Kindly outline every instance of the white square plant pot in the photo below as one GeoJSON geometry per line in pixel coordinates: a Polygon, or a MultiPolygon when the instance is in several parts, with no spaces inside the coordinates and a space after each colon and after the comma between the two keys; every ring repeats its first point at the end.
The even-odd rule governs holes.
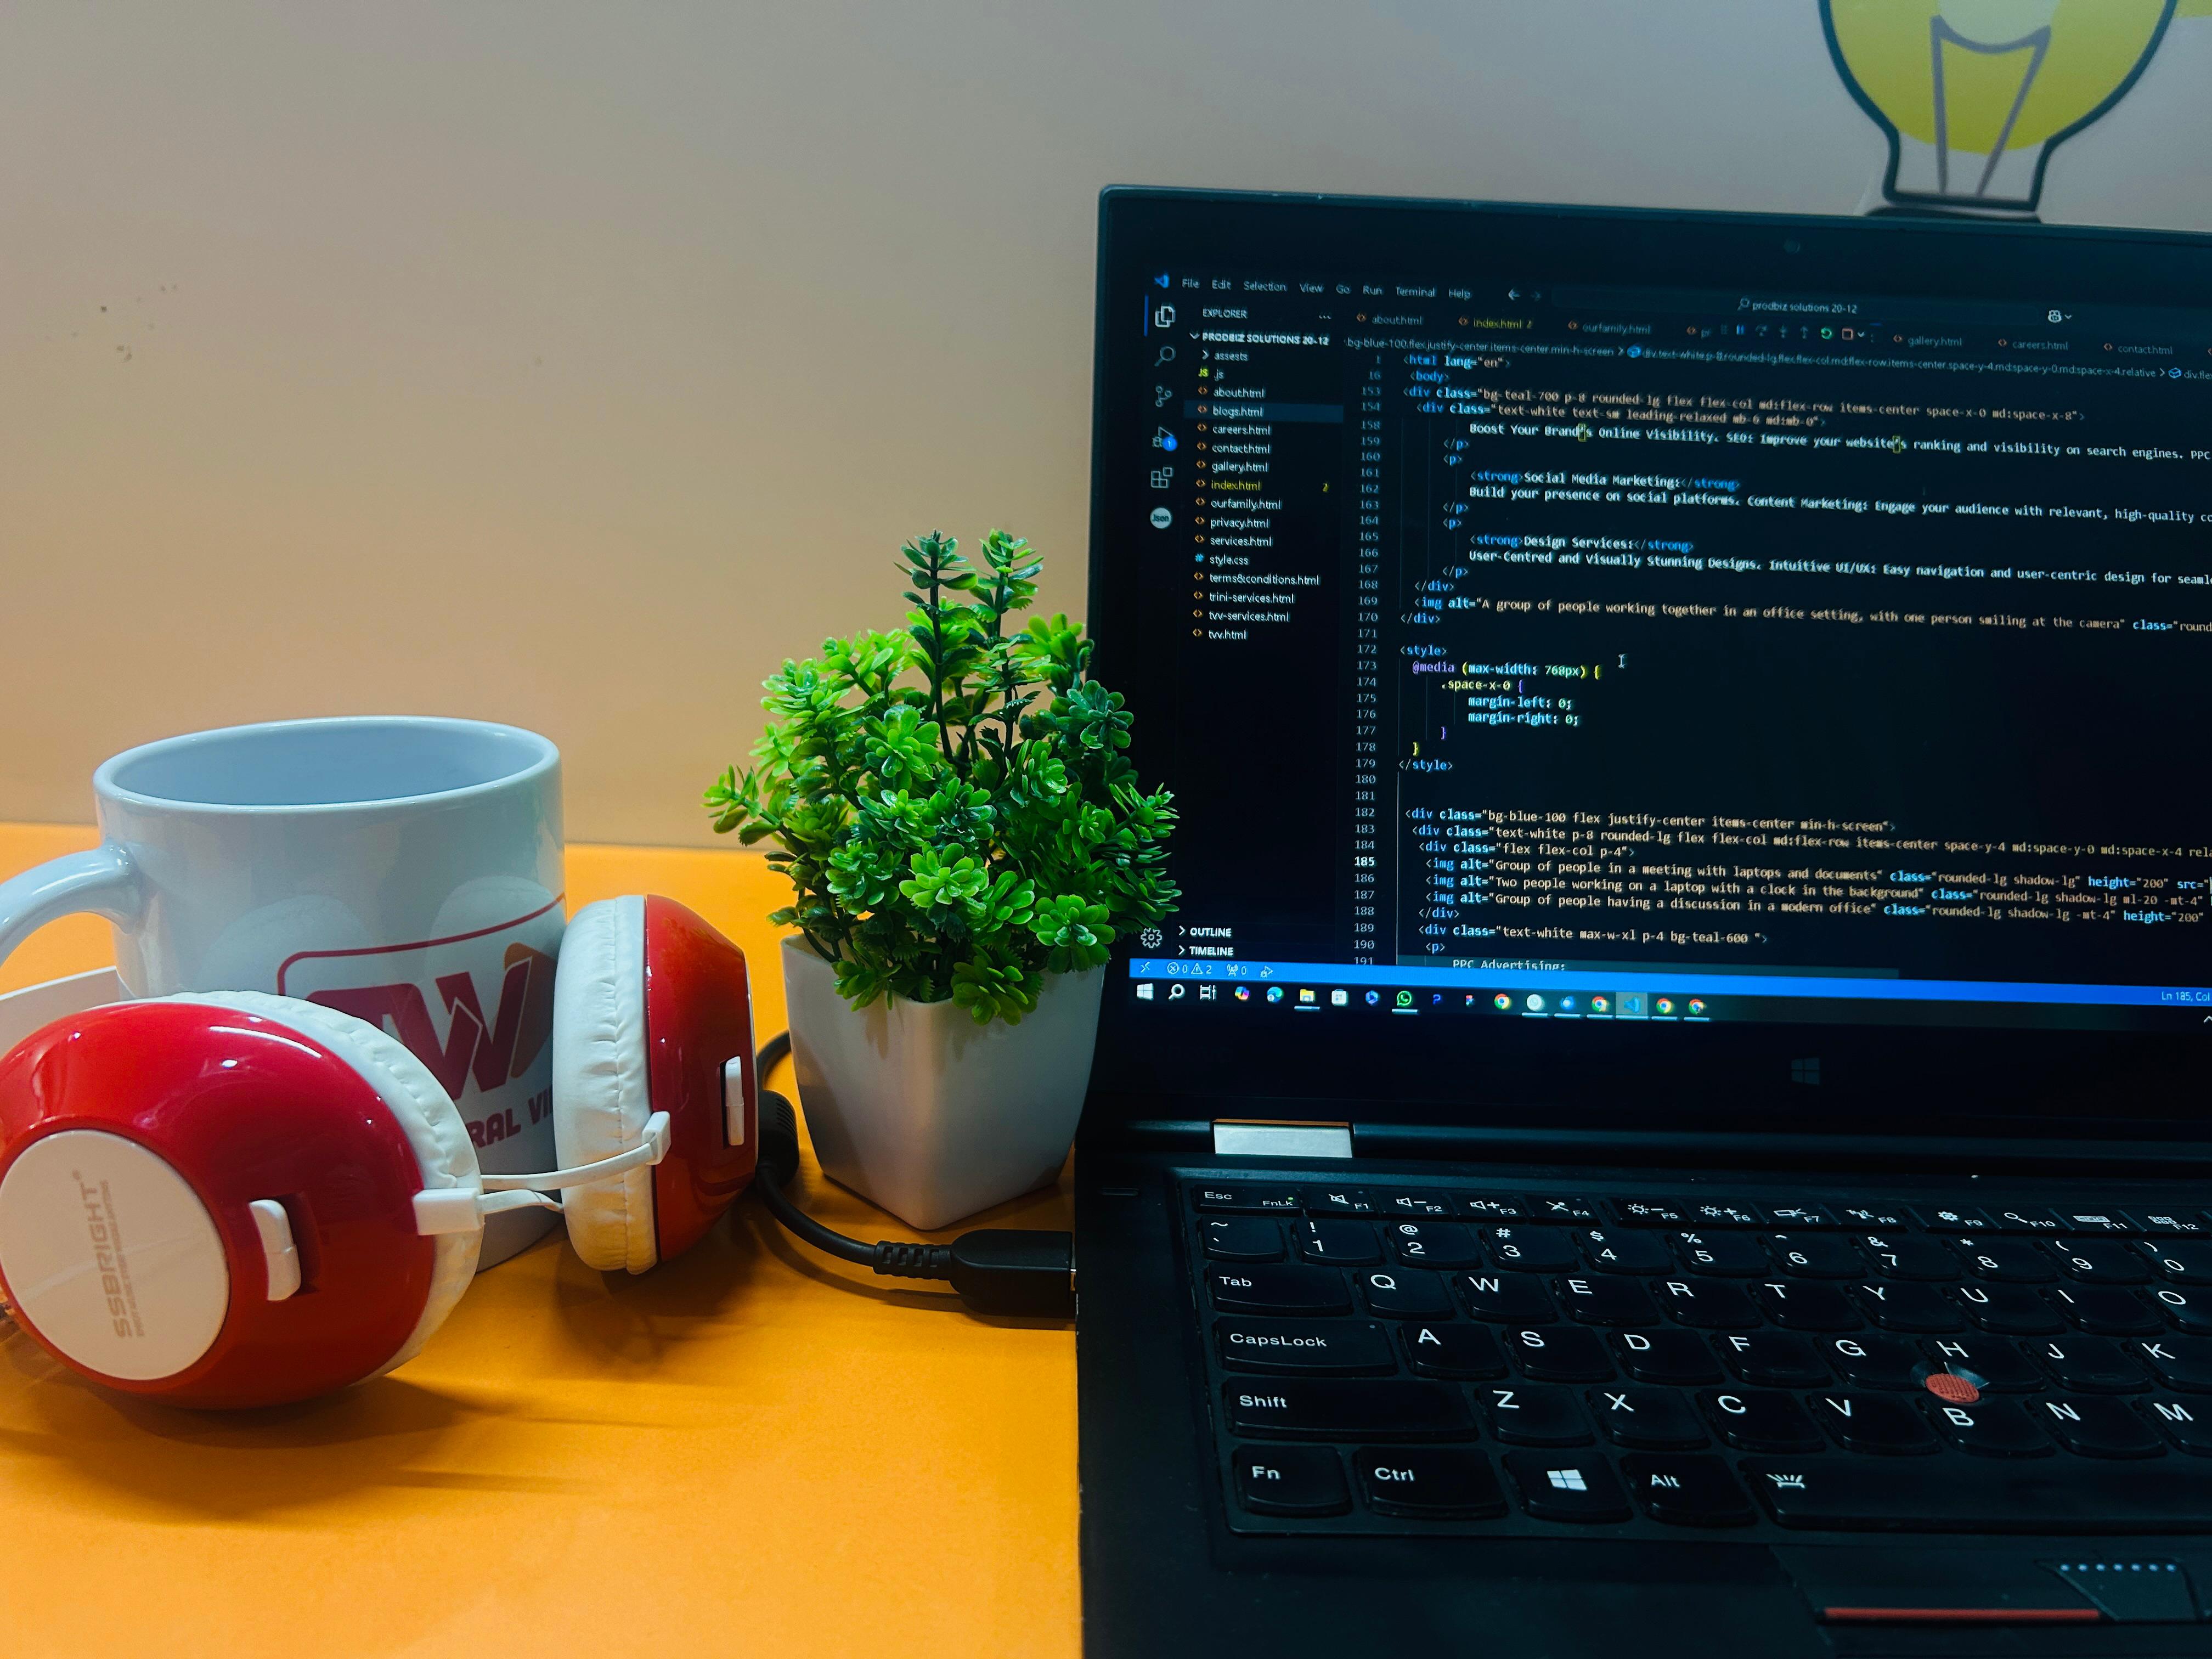
{"type": "Polygon", "coordinates": [[[930,1231],[1050,1183],[1059,1174],[1072,1145],[1089,1081],[1105,972],[1047,975],[1036,1008],[1017,1025],[978,1024],[956,1003],[885,1000],[856,1011],[836,991],[833,969],[799,936],[783,941],[784,984],[801,1105],[815,1152],[826,1174],[918,1229],[930,1231]]]}

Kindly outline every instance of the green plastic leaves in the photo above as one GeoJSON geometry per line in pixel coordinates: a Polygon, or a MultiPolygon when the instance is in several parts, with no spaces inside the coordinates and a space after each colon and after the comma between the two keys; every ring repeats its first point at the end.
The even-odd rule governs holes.
{"type": "Polygon", "coordinates": [[[1110,924],[1111,913],[1106,904],[1086,902],[1080,896],[1064,895],[1037,908],[1030,927],[1037,938],[1048,948],[1048,967],[1054,971],[1079,971],[1106,962],[1116,931],[1110,924]]]}
{"type": "Polygon", "coordinates": [[[1042,562],[1026,541],[992,531],[971,566],[951,538],[933,532],[905,545],[899,564],[909,610],[903,629],[825,641],[818,659],[787,663],[765,683],[769,720],[749,769],[729,769],[707,790],[704,803],[716,831],[775,844],[769,859],[793,881],[795,900],[770,920],[799,928],[835,967],[839,991],[857,1007],[886,996],[956,1003],[981,1024],[1018,1021],[1035,1007],[1044,973],[1080,971],[1105,963],[1119,935],[1160,921],[1180,896],[1165,868],[1176,812],[1169,793],[1143,791],[1126,757],[1132,720],[1121,698],[1089,677],[1092,645],[1066,617],[1038,617],[1010,635],[1006,620],[1031,605],[1042,562]]]}

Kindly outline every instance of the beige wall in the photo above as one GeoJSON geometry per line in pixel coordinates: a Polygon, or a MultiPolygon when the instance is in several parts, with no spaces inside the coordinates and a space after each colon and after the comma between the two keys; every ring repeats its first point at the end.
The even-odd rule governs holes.
{"type": "MultiPolygon", "coordinates": [[[[890,553],[912,531],[1016,528],[1051,554],[1048,600],[1078,610],[1084,579],[1093,197],[1110,180],[1849,212],[1878,167],[1882,144],[1827,64],[1813,0],[1143,0],[918,3],[149,4],[12,7],[0,31],[0,818],[82,819],[90,766],[130,742],[231,720],[368,708],[470,713],[538,726],[565,750],[575,839],[704,840],[696,792],[757,733],[761,674],[830,630],[896,620],[890,553]]],[[[2045,200],[2048,217],[2212,228],[2212,21],[2189,20],[2118,111],[2058,154],[2045,200]]]]}

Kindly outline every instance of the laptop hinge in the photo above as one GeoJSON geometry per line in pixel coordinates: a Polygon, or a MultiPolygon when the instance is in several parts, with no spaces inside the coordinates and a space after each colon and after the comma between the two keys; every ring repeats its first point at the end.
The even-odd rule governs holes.
{"type": "Polygon", "coordinates": [[[1241,1158],[1269,1157],[1350,1159],[1353,1155],[1350,1123],[1273,1121],[1215,1120],[1212,1125],[1213,1152],[1219,1156],[1241,1158]]]}

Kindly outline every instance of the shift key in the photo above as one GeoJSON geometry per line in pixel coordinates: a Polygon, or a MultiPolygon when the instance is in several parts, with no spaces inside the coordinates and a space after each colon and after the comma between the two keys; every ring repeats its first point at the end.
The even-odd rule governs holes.
{"type": "Polygon", "coordinates": [[[1215,1267],[1207,1275],[1214,1307],[1221,1312],[1305,1316],[1350,1312],[1351,1303],[1343,1274],[1334,1268],[1291,1264],[1215,1267]]]}
{"type": "Polygon", "coordinates": [[[1476,1434],[1471,1413],[1461,1391],[1441,1383],[1398,1381],[1376,1382],[1286,1379],[1226,1384],[1223,1391],[1231,1433],[1281,1438],[1432,1441],[1470,1439],[1476,1434]]]}

